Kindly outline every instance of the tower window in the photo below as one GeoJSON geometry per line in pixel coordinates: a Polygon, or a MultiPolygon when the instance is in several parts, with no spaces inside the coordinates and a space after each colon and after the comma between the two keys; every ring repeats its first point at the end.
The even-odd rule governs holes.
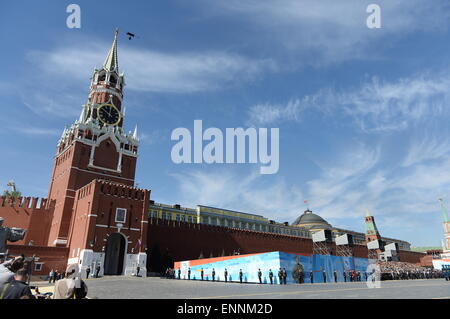
{"type": "Polygon", "coordinates": [[[109,82],[112,84],[116,85],[117,83],[117,78],[115,76],[111,75],[110,78],[109,82]]]}
{"type": "Polygon", "coordinates": [[[107,74],[103,73],[99,75],[98,78],[98,82],[104,82],[106,79],[106,75],[107,74]]]}
{"type": "Polygon", "coordinates": [[[116,212],[115,222],[120,223],[125,223],[126,219],[126,214],[127,210],[123,208],[118,208],[117,207],[116,212]]]}

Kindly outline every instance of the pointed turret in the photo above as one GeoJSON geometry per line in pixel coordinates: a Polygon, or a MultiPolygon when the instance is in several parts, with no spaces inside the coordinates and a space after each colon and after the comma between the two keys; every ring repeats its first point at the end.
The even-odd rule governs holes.
{"type": "Polygon", "coordinates": [[[118,73],[119,71],[118,64],[117,43],[117,38],[119,30],[117,29],[116,28],[114,40],[111,48],[107,56],[103,65],[104,69],[110,72],[114,72],[118,73]]]}
{"type": "Polygon", "coordinates": [[[135,129],[133,134],[133,138],[136,140],[138,140],[138,127],[136,124],[135,129]]]}
{"type": "Polygon", "coordinates": [[[365,222],[366,230],[366,242],[372,241],[374,240],[381,239],[381,237],[377,228],[374,217],[367,208],[366,210],[365,222]]]}
{"type": "Polygon", "coordinates": [[[86,116],[86,105],[84,105],[83,104],[82,109],[79,119],[79,123],[84,123],[86,116]]]}

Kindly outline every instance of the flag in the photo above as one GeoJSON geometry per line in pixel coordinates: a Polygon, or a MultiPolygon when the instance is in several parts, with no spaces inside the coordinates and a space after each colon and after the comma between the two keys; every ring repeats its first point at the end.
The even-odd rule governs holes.
{"type": "Polygon", "coordinates": [[[141,247],[141,241],[142,240],[138,239],[136,244],[138,245],[136,245],[138,249],[141,247]]]}

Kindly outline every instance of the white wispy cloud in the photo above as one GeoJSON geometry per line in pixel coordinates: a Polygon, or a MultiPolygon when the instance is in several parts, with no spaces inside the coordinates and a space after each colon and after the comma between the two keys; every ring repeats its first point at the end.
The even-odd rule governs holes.
{"type": "Polygon", "coordinates": [[[383,81],[375,77],[356,88],[340,91],[333,89],[321,89],[317,93],[301,98],[293,99],[284,104],[277,104],[265,103],[252,106],[248,111],[248,122],[254,125],[265,125],[285,121],[301,121],[307,111],[319,112],[325,115],[332,115],[339,114],[350,118],[361,131],[368,132],[386,132],[403,130],[424,120],[428,120],[432,117],[440,117],[450,113],[450,77],[447,72],[441,72],[437,74],[422,73],[394,81],[383,81]]]}
{"type": "Polygon", "coordinates": [[[28,135],[32,135],[51,136],[60,136],[61,132],[55,129],[51,129],[38,127],[20,127],[15,129],[16,132],[22,133],[28,135]]]}
{"type": "Polygon", "coordinates": [[[213,206],[257,214],[261,214],[267,217],[276,219],[277,221],[292,220],[299,215],[303,205],[304,197],[299,187],[288,185],[283,178],[279,178],[270,183],[265,182],[263,177],[257,172],[253,172],[246,174],[239,173],[230,169],[225,170],[216,170],[211,172],[207,172],[203,170],[196,170],[185,173],[171,174],[177,181],[179,188],[179,193],[182,197],[182,203],[189,207],[197,204],[213,206]]]}
{"type": "Polygon", "coordinates": [[[449,135],[444,131],[437,134],[439,135],[430,136],[424,132],[422,132],[423,135],[419,138],[414,138],[412,140],[407,153],[403,161],[402,166],[406,167],[421,163],[425,161],[439,159],[448,158],[450,153],[450,141],[444,137],[449,135]]]}
{"type": "MultiPolygon", "coordinates": [[[[130,48],[125,45],[120,47],[119,58],[119,66],[126,74],[127,88],[131,90],[153,92],[187,93],[220,89],[225,86],[231,86],[244,81],[252,81],[262,72],[275,70],[276,66],[274,62],[268,59],[262,60],[253,60],[237,54],[226,52],[185,52],[181,53],[161,52],[143,49],[130,48]]],[[[75,44],[70,47],[58,48],[45,52],[30,52],[29,59],[35,63],[45,72],[54,76],[64,77],[70,74],[77,80],[88,79],[92,72],[94,66],[100,67],[106,55],[109,45],[93,45],[88,47],[75,44]]]]}
{"type": "Polygon", "coordinates": [[[369,30],[366,25],[366,20],[369,15],[366,11],[367,6],[374,1],[349,0],[345,1],[325,0],[288,0],[281,2],[274,0],[231,0],[216,2],[212,5],[217,10],[211,11],[211,2],[204,6],[205,14],[225,15],[234,19],[239,19],[244,23],[257,26],[258,35],[269,38],[271,42],[283,47],[287,56],[292,55],[295,64],[320,65],[354,59],[368,59],[380,57],[380,50],[371,50],[375,45],[379,49],[380,41],[388,37],[391,42],[402,36],[413,32],[445,30],[448,25],[449,11],[445,10],[446,2],[441,0],[431,2],[418,0],[401,0],[397,1],[381,0],[375,2],[380,5],[382,13],[382,29],[369,30]]]}
{"type": "Polygon", "coordinates": [[[370,147],[360,144],[359,145],[343,154],[339,154],[334,158],[332,162],[324,163],[320,163],[321,171],[319,177],[308,182],[308,196],[323,216],[344,218],[362,216],[364,205],[368,204],[369,200],[367,193],[361,186],[362,181],[370,175],[380,160],[380,147],[370,147]]]}

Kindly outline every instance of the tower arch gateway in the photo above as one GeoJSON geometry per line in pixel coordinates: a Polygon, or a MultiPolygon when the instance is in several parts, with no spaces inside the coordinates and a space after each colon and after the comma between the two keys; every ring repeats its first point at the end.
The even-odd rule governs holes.
{"type": "Polygon", "coordinates": [[[105,262],[104,271],[105,275],[122,275],[124,270],[124,265],[126,262],[125,258],[128,244],[127,242],[128,240],[125,235],[119,232],[116,232],[109,235],[106,243],[105,256],[105,262]]]}

